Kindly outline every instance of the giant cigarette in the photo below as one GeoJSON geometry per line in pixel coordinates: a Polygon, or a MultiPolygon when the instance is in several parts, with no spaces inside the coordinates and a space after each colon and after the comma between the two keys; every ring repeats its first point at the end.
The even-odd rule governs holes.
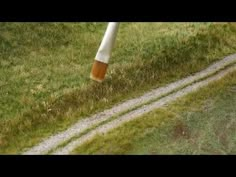
{"type": "Polygon", "coordinates": [[[104,36],[101,44],[96,55],[92,69],[90,76],[91,79],[96,81],[101,82],[104,80],[108,66],[109,60],[111,56],[112,50],[114,46],[118,30],[119,26],[119,23],[117,22],[110,22],[108,25],[107,29],[104,36]]]}

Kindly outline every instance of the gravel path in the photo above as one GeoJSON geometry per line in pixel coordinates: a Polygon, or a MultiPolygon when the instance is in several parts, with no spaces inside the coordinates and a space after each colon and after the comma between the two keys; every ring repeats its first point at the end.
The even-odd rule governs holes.
{"type": "Polygon", "coordinates": [[[59,155],[65,155],[69,154],[76,148],[94,137],[98,134],[104,134],[115,128],[116,128],[129,121],[136,119],[145,114],[159,108],[172,102],[176,100],[181,97],[182,97],[203,87],[214,81],[218,80],[222,78],[231,72],[236,70],[236,64],[231,67],[205,80],[196,83],[187,87],[167,96],[162,98],[159,100],[152,103],[148,105],[145,105],[140,108],[123,115],[114,120],[95,129],[91,131],[85,135],[73,141],[64,147],[58,150],[54,153],[52,154],[59,155]]]}
{"type": "MultiPolygon", "coordinates": [[[[107,120],[113,116],[119,114],[128,110],[144,104],[153,100],[161,97],[169,93],[193,83],[206,77],[211,75],[227,66],[236,62],[236,53],[227,57],[222,60],[217,62],[206,69],[193,75],[175,82],[168,85],[164,87],[158,88],[146,93],[142,96],[137,98],[131,99],[120,104],[116,105],[111,108],[90,117],[85,118],[79,121],[65,131],[59,133],[46,139],[39,144],[30,149],[22,154],[43,154],[48,152],[59,145],[67,141],[73,137],[79,135],[86,130],[107,120]]],[[[64,148],[70,150],[64,150],[57,153],[61,154],[60,152],[68,152],[71,150],[72,144],[79,144],[78,141],[82,142],[86,140],[90,138],[84,138],[85,137],[93,137],[92,130],[90,133],[82,137],[78,140],[74,141],[67,145],[71,148],[64,148]]],[[[132,111],[124,115],[113,121],[118,124],[123,121],[119,121],[121,117],[124,117],[135,111],[132,111]]],[[[112,124],[110,122],[104,126],[112,124]]],[[[165,97],[160,100],[167,98],[165,97]]],[[[136,109],[136,111],[140,109],[136,109]]]]}

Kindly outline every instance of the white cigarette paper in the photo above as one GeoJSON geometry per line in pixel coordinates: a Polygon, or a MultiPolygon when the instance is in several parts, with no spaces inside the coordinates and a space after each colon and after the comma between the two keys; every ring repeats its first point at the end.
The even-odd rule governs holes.
{"type": "Polygon", "coordinates": [[[95,60],[108,64],[110,59],[112,50],[114,46],[118,30],[119,26],[119,23],[117,22],[110,22],[108,25],[107,29],[104,36],[101,44],[96,55],[95,60]]]}

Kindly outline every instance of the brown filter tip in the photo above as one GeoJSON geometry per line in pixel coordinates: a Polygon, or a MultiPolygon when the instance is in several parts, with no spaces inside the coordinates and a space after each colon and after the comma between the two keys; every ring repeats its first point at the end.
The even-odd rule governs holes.
{"type": "Polygon", "coordinates": [[[95,60],[93,64],[92,71],[91,70],[90,78],[93,80],[101,83],[105,78],[106,73],[108,66],[108,65],[109,64],[105,63],[95,60]]]}

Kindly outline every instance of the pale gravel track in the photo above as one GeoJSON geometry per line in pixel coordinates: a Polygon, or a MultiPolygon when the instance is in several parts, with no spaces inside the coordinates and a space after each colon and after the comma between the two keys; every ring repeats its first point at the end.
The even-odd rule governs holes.
{"type": "Polygon", "coordinates": [[[107,120],[113,116],[129,110],[146,103],[159,98],[165,95],[190,84],[206,77],[213,74],[218,71],[236,62],[236,54],[233,54],[217,62],[206,69],[194,74],[194,75],[185,78],[170,84],[164,87],[158,88],[148,92],[140,97],[128,100],[120,104],[116,105],[111,108],[99,113],[92,116],[79,121],[66,130],[48,138],[43,141],[39,144],[31,148],[22,154],[44,154],[55,148],[59,145],[67,141],[75,136],[79,135],[86,130],[107,120]]]}
{"type": "Polygon", "coordinates": [[[82,145],[82,144],[96,136],[98,134],[104,134],[120,126],[125,123],[138,118],[141,116],[154,110],[162,107],[172,102],[177,100],[177,99],[195,91],[209,84],[222,78],[231,72],[235,71],[236,69],[236,64],[231,67],[225,70],[224,70],[219,73],[204,80],[191,85],[167,96],[162,98],[159,100],[152,103],[151,104],[142,106],[142,107],[130,112],[123,115],[112,121],[100,126],[97,128],[84,135],[76,140],[73,141],[64,147],[60,149],[53,153],[55,155],[65,155],[69,154],[76,148],[82,145]]]}

